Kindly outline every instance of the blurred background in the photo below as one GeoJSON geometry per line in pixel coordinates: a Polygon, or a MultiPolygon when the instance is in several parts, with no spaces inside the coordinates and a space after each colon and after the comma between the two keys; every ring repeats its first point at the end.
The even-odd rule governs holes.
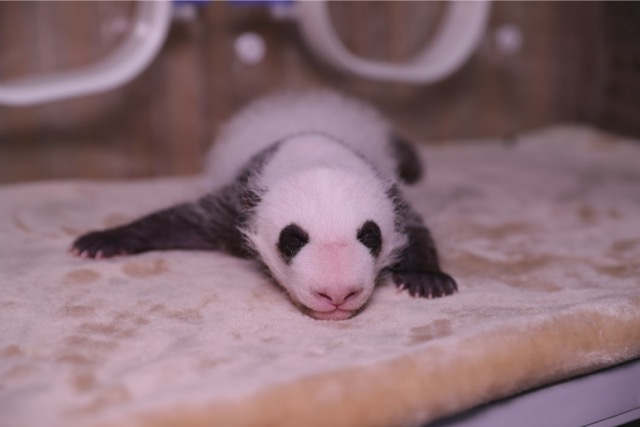
{"type": "MultiPolygon", "coordinates": [[[[465,65],[443,81],[429,85],[371,81],[337,71],[320,60],[303,41],[294,22],[274,18],[266,2],[179,2],[173,5],[173,19],[160,52],[138,77],[120,88],[97,95],[34,106],[0,106],[0,183],[45,179],[74,178],[130,178],[198,173],[204,154],[222,124],[242,106],[255,97],[285,88],[331,87],[371,102],[395,122],[400,133],[415,141],[434,142],[485,137],[513,140],[518,134],[559,123],[586,123],[617,134],[640,137],[640,2],[492,2],[487,28],[477,49],[465,65]]],[[[88,64],[113,50],[133,28],[136,2],[0,2],[0,82],[88,64]]],[[[431,38],[445,7],[444,2],[348,1],[329,3],[329,11],[338,35],[349,50],[365,58],[398,61],[409,59],[431,38]]]]}

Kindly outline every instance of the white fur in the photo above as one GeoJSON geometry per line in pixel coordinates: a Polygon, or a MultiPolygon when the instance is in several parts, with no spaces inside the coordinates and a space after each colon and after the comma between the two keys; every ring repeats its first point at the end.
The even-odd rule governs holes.
{"type": "Polygon", "coordinates": [[[394,204],[385,193],[392,184],[393,161],[386,151],[390,132],[387,124],[371,110],[360,104],[329,93],[299,96],[287,95],[260,101],[242,113],[226,128],[209,157],[211,164],[209,176],[219,181],[230,182],[239,169],[254,154],[278,140],[284,141],[264,166],[256,185],[265,191],[245,234],[275,278],[304,309],[317,319],[338,319],[350,317],[366,303],[372,293],[376,278],[382,269],[391,265],[400,248],[405,244],[406,237],[394,229],[394,204]],[[309,242],[295,256],[289,265],[283,260],[276,247],[281,230],[293,222],[309,233],[309,242]],[[382,250],[376,259],[357,238],[357,231],[369,219],[380,226],[382,237],[382,250]]]}
{"type": "Polygon", "coordinates": [[[221,131],[207,157],[205,170],[207,174],[208,185],[219,186],[225,185],[233,180],[238,172],[252,156],[277,141],[299,133],[316,131],[328,134],[344,142],[363,156],[377,168],[386,178],[394,177],[395,165],[386,146],[392,129],[387,121],[375,110],[365,103],[324,90],[303,93],[286,92],[256,100],[236,115],[221,131]]]}

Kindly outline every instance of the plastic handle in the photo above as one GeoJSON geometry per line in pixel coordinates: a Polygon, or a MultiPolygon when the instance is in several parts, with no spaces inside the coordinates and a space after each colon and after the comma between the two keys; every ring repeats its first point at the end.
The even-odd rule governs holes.
{"type": "Polygon", "coordinates": [[[363,77],[376,80],[413,83],[431,83],[442,79],[454,72],[469,58],[478,45],[485,30],[490,10],[490,0],[465,1],[448,1],[440,28],[431,43],[425,46],[417,56],[405,63],[396,63],[368,60],[357,56],[348,51],[339,39],[330,20],[327,2],[323,0],[296,2],[296,18],[301,31],[312,50],[330,64],[341,70],[363,77]]]}
{"type": "Polygon", "coordinates": [[[128,37],[112,52],[106,57],[85,67],[70,70],[0,82],[0,104],[19,106],[26,106],[56,101],[108,91],[121,86],[133,79],[143,71],[153,59],[161,47],[166,37],[171,17],[171,3],[167,1],[143,1],[137,3],[136,20],[128,37]]]}

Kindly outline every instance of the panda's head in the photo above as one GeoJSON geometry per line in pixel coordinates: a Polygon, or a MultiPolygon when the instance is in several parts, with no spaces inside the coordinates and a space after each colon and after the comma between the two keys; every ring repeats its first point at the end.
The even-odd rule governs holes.
{"type": "Polygon", "coordinates": [[[272,275],[287,291],[295,303],[306,313],[317,319],[338,320],[349,318],[362,309],[372,294],[377,277],[382,269],[389,266],[398,250],[404,243],[404,238],[394,228],[395,212],[393,202],[387,197],[385,184],[375,177],[329,167],[319,167],[299,173],[268,188],[256,209],[251,231],[247,231],[247,236],[272,275]]]}

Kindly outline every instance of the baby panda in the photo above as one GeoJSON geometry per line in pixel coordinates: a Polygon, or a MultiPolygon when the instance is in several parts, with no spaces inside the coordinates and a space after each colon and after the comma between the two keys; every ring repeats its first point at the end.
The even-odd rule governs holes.
{"type": "Polygon", "coordinates": [[[337,320],[350,318],[364,308],[379,280],[388,273],[397,286],[415,296],[431,298],[452,294],[457,290],[456,282],[440,268],[436,247],[429,231],[420,217],[403,198],[398,180],[411,185],[423,174],[419,158],[410,144],[395,136],[389,124],[370,106],[327,90],[307,93],[285,93],[261,99],[249,105],[225,126],[208,156],[205,177],[208,192],[197,200],[152,213],[126,225],[82,235],[73,242],[71,251],[80,257],[99,258],[157,250],[184,249],[221,251],[240,257],[256,260],[272,278],[286,290],[295,304],[304,312],[317,319],[337,320]]]}

